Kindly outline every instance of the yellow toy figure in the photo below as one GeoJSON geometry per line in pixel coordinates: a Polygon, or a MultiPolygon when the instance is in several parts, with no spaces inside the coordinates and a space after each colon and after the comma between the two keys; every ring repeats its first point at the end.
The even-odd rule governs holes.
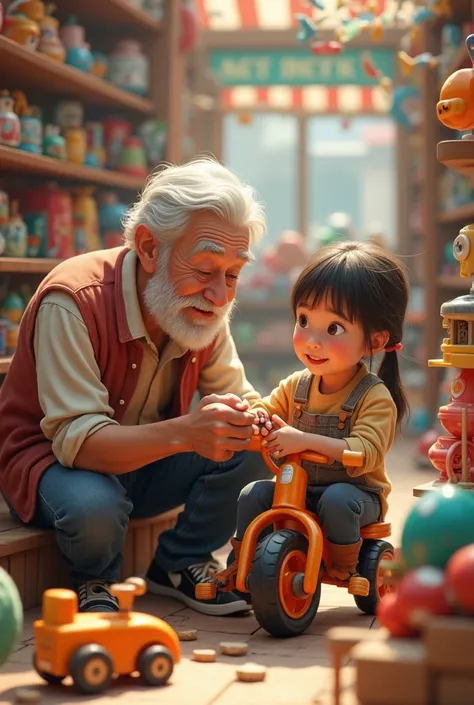
{"type": "MultiPolygon", "coordinates": [[[[339,242],[319,250],[309,262],[295,283],[292,294],[292,308],[296,320],[293,339],[294,349],[305,369],[289,376],[267,397],[250,407],[255,415],[254,433],[265,436],[263,443],[278,463],[286,456],[304,451],[313,451],[330,458],[333,464],[325,465],[303,461],[303,467],[308,472],[307,508],[316,513],[329,546],[327,573],[343,581],[356,574],[361,541],[360,528],[384,520],[388,507],[387,500],[391,487],[385,468],[385,457],[393,442],[397,426],[407,411],[407,404],[400,379],[397,354],[400,350],[409,289],[407,277],[399,261],[390,254],[371,244],[356,242],[339,242]],[[347,468],[340,462],[347,450],[362,453],[364,460],[362,467],[347,468]],[[384,354],[377,375],[371,373],[364,361],[379,353],[384,354]]],[[[239,498],[236,536],[233,543],[238,556],[240,543],[251,521],[272,506],[275,483],[269,479],[252,483],[244,488],[239,498]]]]}

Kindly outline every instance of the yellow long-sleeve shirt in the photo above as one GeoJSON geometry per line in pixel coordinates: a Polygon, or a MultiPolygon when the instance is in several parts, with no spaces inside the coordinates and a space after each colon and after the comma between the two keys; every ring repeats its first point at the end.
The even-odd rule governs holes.
{"type": "MultiPolygon", "coordinates": [[[[382,517],[385,517],[388,507],[387,498],[391,490],[391,484],[386,472],[385,458],[394,440],[396,428],[397,413],[394,402],[386,386],[382,383],[371,387],[357,405],[350,419],[350,435],[345,439],[350,450],[364,453],[364,465],[359,468],[347,468],[348,474],[354,478],[363,474],[368,483],[382,490],[380,494],[382,509],[382,517]]],[[[280,382],[279,386],[268,396],[251,404],[252,409],[265,409],[269,415],[276,414],[288,423],[292,423],[293,413],[295,406],[294,397],[301,371],[297,371],[280,382]]],[[[324,414],[338,414],[341,410],[341,406],[352,390],[364,376],[369,373],[366,365],[362,364],[356,375],[343,389],[331,394],[322,394],[319,389],[320,377],[314,377],[311,386],[306,410],[311,413],[324,414]]]]}

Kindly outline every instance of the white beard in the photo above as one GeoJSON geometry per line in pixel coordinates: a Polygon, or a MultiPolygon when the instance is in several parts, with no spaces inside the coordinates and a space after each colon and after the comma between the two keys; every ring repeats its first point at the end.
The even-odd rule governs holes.
{"type": "Polygon", "coordinates": [[[200,295],[181,297],[177,295],[175,286],[169,279],[168,270],[171,247],[160,247],[157,270],[150,279],[144,291],[144,302],[148,311],[163,331],[182,348],[198,351],[209,346],[222,328],[230,319],[234,301],[222,307],[216,307],[200,295]],[[186,319],[183,310],[188,307],[195,307],[204,311],[210,311],[214,312],[214,317],[208,321],[204,319],[191,323],[186,319]]]}

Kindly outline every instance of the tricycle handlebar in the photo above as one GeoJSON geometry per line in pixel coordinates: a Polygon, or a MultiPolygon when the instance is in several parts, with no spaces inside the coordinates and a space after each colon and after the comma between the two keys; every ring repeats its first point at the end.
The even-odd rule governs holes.
{"type": "MultiPolygon", "coordinates": [[[[342,464],[347,467],[362,467],[364,460],[363,453],[348,450],[343,450],[342,464]]],[[[313,451],[307,451],[297,454],[299,461],[304,461],[321,464],[330,464],[332,461],[326,456],[313,451]]],[[[249,451],[261,452],[266,456],[270,455],[262,444],[264,437],[255,435],[251,438],[249,446],[249,451]]]]}

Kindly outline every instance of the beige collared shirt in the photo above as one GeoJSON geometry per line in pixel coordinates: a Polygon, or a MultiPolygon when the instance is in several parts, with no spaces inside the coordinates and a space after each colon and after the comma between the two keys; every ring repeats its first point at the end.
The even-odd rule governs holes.
{"type": "MultiPolygon", "coordinates": [[[[42,431],[52,442],[53,451],[60,463],[67,467],[73,467],[75,458],[86,438],[108,424],[119,424],[113,418],[114,412],[110,405],[108,392],[102,381],[87,328],[76,304],[70,296],[60,291],[47,294],[39,307],[35,326],[34,347],[37,369],[39,399],[44,415],[41,424],[42,431]]],[[[147,334],[141,314],[136,285],[136,252],[130,250],[123,260],[123,292],[128,326],[132,335],[143,347],[143,359],[136,388],[122,421],[122,425],[140,425],[162,420],[171,403],[174,389],[178,383],[179,360],[187,351],[173,341],[169,342],[160,355],[147,334]]],[[[212,357],[201,371],[198,387],[199,395],[233,393],[251,402],[256,401],[260,396],[248,381],[227,324],[218,336],[212,357]]]]}

